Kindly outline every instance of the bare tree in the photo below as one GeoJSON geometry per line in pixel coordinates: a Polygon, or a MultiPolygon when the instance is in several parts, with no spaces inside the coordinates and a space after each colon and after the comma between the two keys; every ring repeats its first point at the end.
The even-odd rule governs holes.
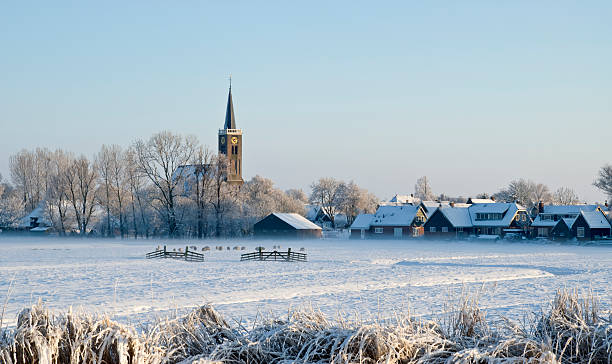
{"type": "Polygon", "coordinates": [[[222,232],[224,213],[230,208],[231,202],[230,197],[232,193],[232,188],[227,181],[229,166],[230,166],[228,158],[222,154],[218,154],[213,160],[212,165],[213,169],[211,171],[213,177],[211,186],[212,192],[209,198],[209,202],[213,207],[215,215],[216,226],[215,227],[215,233],[217,237],[221,236],[222,232]]]}
{"type": "Polygon", "coordinates": [[[72,162],[65,172],[64,176],[67,188],[67,195],[74,210],[76,221],[81,235],[85,235],[89,224],[93,215],[96,204],[96,187],[97,174],[95,169],[84,155],[72,162]]]}
{"type": "Polygon", "coordinates": [[[208,148],[201,146],[197,151],[195,155],[193,176],[190,177],[193,181],[195,187],[193,192],[197,212],[196,217],[197,225],[196,229],[198,239],[204,238],[205,226],[206,209],[209,198],[212,192],[212,188],[214,176],[213,175],[214,168],[212,165],[212,156],[208,148]]]}
{"type": "Polygon", "coordinates": [[[100,205],[104,206],[106,213],[106,236],[111,236],[112,229],[111,226],[111,174],[111,163],[110,148],[105,145],[103,145],[100,150],[95,159],[95,166],[99,180],[100,185],[104,192],[99,194],[99,199],[100,205]]]}
{"type": "Polygon", "coordinates": [[[422,201],[433,200],[436,198],[432,190],[428,179],[426,175],[417,179],[415,186],[415,191],[414,196],[422,201]]]}
{"type": "Polygon", "coordinates": [[[61,150],[56,150],[51,157],[51,162],[49,177],[50,182],[46,200],[47,214],[55,229],[60,235],[64,235],[67,229],[68,213],[69,205],[68,201],[66,177],[68,168],[70,167],[73,158],[68,154],[61,150]]]}
{"type": "Polygon", "coordinates": [[[535,203],[542,202],[545,204],[549,204],[553,201],[553,197],[549,190],[548,186],[541,183],[532,183],[532,196],[531,200],[535,203]]]}
{"type": "Polygon", "coordinates": [[[0,176],[0,229],[5,228],[11,228],[16,226],[23,215],[23,202],[16,192],[8,184],[3,182],[1,173],[0,176]]]}
{"type": "Polygon", "coordinates": [[[600,169],[597,177],[593,184],[596,187],[606,194],[612,200],[612,165],[608,164],[600,169]]]}
{"type": "Polygon", "coordinates": [[[129,190],[130,201],[134,234],[135,238],[139,237],[138,221],[140,221],[144,236],[148,239],[149,230],[149,226],[145,217],[146,203],[144,200],[145,190],[144,176],[140,171],[137,165],[134,148],[129,148],[125,155],[126,165],[125,172],[129,190]],[[138,215],[136,211],[138,208],[138,215]]]}
{"type": "Polygon", "coordinates": [[[343,202],[342,200],[343,196],[343,191],[345,187],[344,183],[333,178],[321,178],[316,182],[312,183],[311,187],[312,191],[310,197],[310,202],[319,205],[325,214],[329,216],[333,228],[335,228],[335,217],[343,202]]]}
{"type": "Polygon", "coordinates": [[[555,191],[553,196],[553,200],[555,204],[564,205],[569,205],[578,204],[580,201],[579,197],[572,188],[564,187],[560,187],[555,191]]]}
{"type": "Polygon", "coordinates": [[[185,169],[177,167],[189,164],[198,146],[197,138],[191,136],[183,137],[167,131],[163,131],[154,135],[146,142],[139,140],[134,144],[135,156],[140,172],[147,177],[155,187],[157,192],[156,199],[158,203],[156,207],[158,212],[162,214],[167,223],[168,235],[174,238],[177,232],[177,196],[179,185],[184,182],[185,169]]]}

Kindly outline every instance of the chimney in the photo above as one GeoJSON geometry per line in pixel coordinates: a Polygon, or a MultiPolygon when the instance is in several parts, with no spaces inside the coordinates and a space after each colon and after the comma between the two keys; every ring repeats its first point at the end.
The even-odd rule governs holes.
{"type": "Polygon", "coordinates": [[[495,201],[495,197],[493,196],[492,195],[490,199],[493,201],[495,201]]]}
{"type": "Polygon", "coordinates": [[[608,200],[605,200],[605,207],[609,207],[608,202],[608,200]]]}
{"type": "Polygon", "coordinates": [[[542,201],[540,200],[538,204],[538,213],[543,213],[544,211],[544,205],[542,201]]]}
{"type": "Polygon", "coordinates": [[[411,193],[410,195],[413,199],[414,196],[415,195],[411,193]]]}
{"type": "Polygon", "coordinates": [[[453,201],[450,202],[450,207],[455,207],[455,202],[453,201]]]}

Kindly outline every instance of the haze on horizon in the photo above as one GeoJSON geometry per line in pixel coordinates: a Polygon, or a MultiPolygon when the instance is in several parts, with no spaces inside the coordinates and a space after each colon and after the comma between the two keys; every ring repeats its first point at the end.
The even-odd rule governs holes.
{"type": "Polygon", "coordinates": [[[330,176],[353,181],[386,199],[397,193],[412,193],[417,177],[428,175],[435,193],[467,197],[483,192],[494,193],[514,178],[527,178],[549,185],[552,190],[565,185],[574,189],[584,201],[602,201],[606,198],[591,185],[601,165],[612,162],[610,151],[612,136],[612,2],[598,1],[583,3],[560,1],[494,3],[486,1],[422,3],[389,2],[384,4],[345,2],[272,3],[120,2],[90,3],[5,3],[0,6],[0,173],[8,179],[8,157],[24,148],[59,148],[91,156],[104,144],[127,145],[161,130],[194,135],[215,151],[217,131],[223,124],[229,72],[233,74],[233,95],[238,127],[244,130],[244,179],[258,174],[271,179],[281,188],[304,188],[319,177],[330,176]]]}

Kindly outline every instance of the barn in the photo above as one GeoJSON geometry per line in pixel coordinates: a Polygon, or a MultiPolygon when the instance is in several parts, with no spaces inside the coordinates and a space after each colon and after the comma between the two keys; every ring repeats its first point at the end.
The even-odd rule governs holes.
{"type": "Polygon", "coordinates": [[[299,214],[293,213],[273,213],[254,224],[254,233],[256,237],[279,238],[310,239],[322,238],[322,229],[299,214]]]}

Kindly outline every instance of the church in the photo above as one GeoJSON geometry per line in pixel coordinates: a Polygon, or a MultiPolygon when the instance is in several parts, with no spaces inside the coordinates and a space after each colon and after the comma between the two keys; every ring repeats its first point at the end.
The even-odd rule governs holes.
{"type": "Polygon", "coordinates": [[[230,84],[227,103],[225,121],[223,129],[219,129],[218,136],[218,153],[227,156],[229,163],[228,162],[229,167],[227,181],[231,184],[241,186],[244,182],[242,178],[242,141],[243,139],[242,130],[237,128],[233,106],[231,83],[230,79],[230,84]]]}

